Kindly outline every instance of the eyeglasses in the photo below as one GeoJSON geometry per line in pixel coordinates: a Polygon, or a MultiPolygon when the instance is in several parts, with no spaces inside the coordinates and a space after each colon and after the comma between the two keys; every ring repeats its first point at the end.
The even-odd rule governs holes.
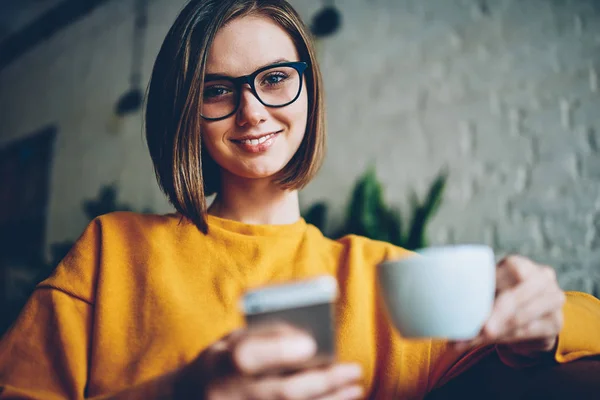
{"type": "Polygon", "coordinates": [[[213,121],[225,119],[234,114],[239,107],[242,89],[242,85],[248,84],[254,96],[265,106],[275,108],[284,107],[297,100],[301,92],[303,75],[308,65],[304,62],[286,62],[270,65],[262,68],[249,75],[234,78],[223,76],[207,75],[203,92],[203,104],[201,110],[201,115],[204,119],[213,121]]]}

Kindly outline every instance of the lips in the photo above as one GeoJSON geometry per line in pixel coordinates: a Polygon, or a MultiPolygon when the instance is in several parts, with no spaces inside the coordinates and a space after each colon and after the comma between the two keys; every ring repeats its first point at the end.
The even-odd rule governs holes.
{"type": "Polygon", "coordinates": [[[241,138],[233,139],[231,140],[237,143],[249,145],[258,145],[263,143],[275,136],[282,131],[277,131],[275,132],[267,133],[259,135],[248,135],[241,138]]]}
{"type": "Polygon", "coordinates": [[[273,145],[283,130],[279,131],[256,135],[246,135],[239,138],[229,140],[236,145],[238,149],[247,154],[255,155],[264,153],[268,151],[273,145]]]}

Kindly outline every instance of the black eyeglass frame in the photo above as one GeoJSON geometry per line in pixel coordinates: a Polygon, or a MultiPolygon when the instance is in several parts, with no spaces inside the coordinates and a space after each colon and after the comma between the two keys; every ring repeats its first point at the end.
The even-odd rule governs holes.
{"type": "Polygon", "coordinates": [[[206,82],[226,80],[232,82],[237,92],[236,104],[232,112],[222,117],[215,118],[211,118],[201,115],[203,119],[210,121],[217,121],[225,119],[235,114],[239,108],[243,84],[248,84],[254,97],[262,104],[267,107],[274,108],[282,108],[295,102],[298,98],[302,90],[304,73],[308,67],[307,62],[298,61],[300,62],[291,62],[277,63],[260,68],[251,74],[234,78],[225,76],[221,77],[217,77],[207,80],[206,82]],[[295,69],[299,75],[299,85],[298,92],[292,100],[282,105],[270,105],[263,101],[258,94],[255,87],[255,78],[261,73],[269,69],[276,68],[278,67],[290,67],[295,69]]]}

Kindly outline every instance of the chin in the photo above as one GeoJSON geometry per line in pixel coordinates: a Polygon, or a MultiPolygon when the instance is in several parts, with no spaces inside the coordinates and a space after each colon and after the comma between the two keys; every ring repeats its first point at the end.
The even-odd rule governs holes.
{"type": "Polygon", "coordinates": [[[231,173],[240,177],[250,179],[263,179],[271,177],[275,175],[281,171],[288,163],[272,163],[274,164],[252,166],[246,165],[238,169],[230,170],[231,173]]]}

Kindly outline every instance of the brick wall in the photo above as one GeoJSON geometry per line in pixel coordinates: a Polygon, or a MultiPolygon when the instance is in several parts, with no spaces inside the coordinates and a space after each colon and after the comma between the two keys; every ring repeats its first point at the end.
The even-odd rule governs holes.
{"type": "MultiPolygon", "coordinates": [[[[600,293],[600,96],[597,77],[600,72],[600,2],[592,0],[443,0],[345,0],[336,2],[344,17],[341,32],[318,43],[326,83],[330,150],[320,175],[302,194],[303,205],[324,199],[333,206],[332,224],[339,220],[354,179],[374,162],[390,203],[400,205],[405,212],[409,190],[414,189],[421,194],[443,166],[450,172],[447,196],[428,232],[435,243],[485,242],[494,245],[499,255],[516,251],[556,267],[563,288],[600,293]]],[[[79,207],[82,198],[93,196],[101,184],[117,181],[122,188],[123,199],[141,208],[148,206],[163,212],[169,209],[157,190],[140,131],[140,116],[117,120],[112,110],[119,96],[127,90],[133,18],[131,1],[112,1],[0,72],[0,145],[52,122],[59,128],[48,234],[48,242],[76,236],[87,222],[79,207]]],[[[149,74],[155,53],[183,1],[153,0],[151,4],[145,79],[149,74]]],[[[291,0],[307,20],[321,8],[318,0],[291,0]]]]}
{"type": "MultiPolygon", "coordinates": [[[[449,167],[450,178],[446,200],[428,232],[435,243],[486,242],[496,247],[498,254],[518,252],[557,267],[563,288],[600,292],[600,156],[599,152],[600,102],[598,79],[600,68],[600,2],[532,0],[516,1],[405,1],[338,1],[344,17],[343,31],[319,45],[328,92],[330,142],[327,161],[318,180],[303,193],[305,204],[323,197],[336,205],[344,205],[352,180],[374,161],[391,203],[404,204],[412,187],[420,194],[443,166],[449,167]]],[[[297,1],[305,16],[317,11],[314,6],[297,1]]]]}

